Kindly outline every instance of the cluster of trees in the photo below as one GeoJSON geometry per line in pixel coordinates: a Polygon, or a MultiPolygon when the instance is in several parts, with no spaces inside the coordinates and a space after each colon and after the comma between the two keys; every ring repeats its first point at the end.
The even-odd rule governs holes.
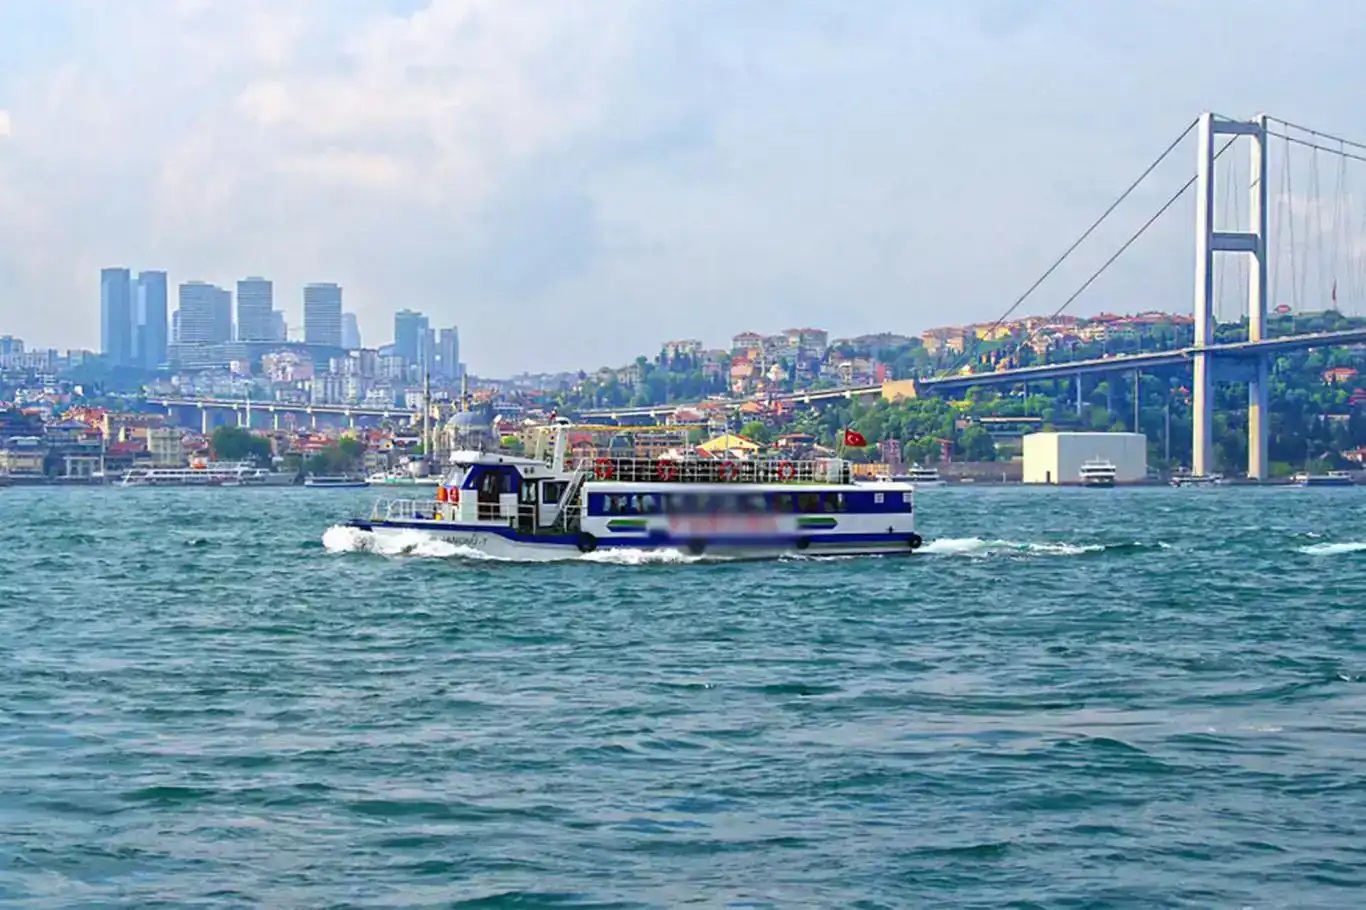
{"type": "MultiPolygon", "coordinates": [[[[285,455],[282,460],[285,469],[319,475],[351,474],[363,467],[365,451],[363,443],[354,437],[344,436],[319,452],[304,459],[293,453],[285,455]]],[[[226,461],[250,461],[262,467],[269,467],[273,459],[273,451],[269,440],[244,428],[227,426],[216,428],[211,437],[211,449],[215,459],[226,461]]]]}
{"type": "Polygon", "coordinates": [[[363,467],[365,449],[360,440],[349,436],[344,436],[304,461],[302,467],[305,473],[317,475],[341,475],[354,473],[363,467]]]}
{"type": "Polygon", "coordinates": [[[248,429],[231,426],[224,426],[215,429],[211,437],[211,448],[214,458],[221,461],[251,461],[262,467],[268,467],[272,460],[273,452],[270,440],[254,434],[248,429]]]}
{"type": "Polygon", "coordinates": [[[642,355],[634,362],[642,377],[639,383],[623,382],[614,374],[584,378],[575,389],[565,391],[558,396],[557,403],[562,410],[575,410],[608,407],[643,406],[673,402],[692,402],[726,391],[726,375],[709,378],[702,373],[701,365],[686,356],[666,363],[661,357],[652,363],[642,355]]]}

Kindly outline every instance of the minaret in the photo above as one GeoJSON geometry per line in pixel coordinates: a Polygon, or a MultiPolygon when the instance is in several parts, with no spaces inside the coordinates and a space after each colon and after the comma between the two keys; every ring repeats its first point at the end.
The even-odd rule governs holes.
{"type": "Polygon", "coordinates": [[[424,358],[423,418],[423,458],[427,469],[423,474],[430,474],[433,461],[431,450],[431,443],[432,439],[430,430],[431,398],[429,362],[424,358]]]}

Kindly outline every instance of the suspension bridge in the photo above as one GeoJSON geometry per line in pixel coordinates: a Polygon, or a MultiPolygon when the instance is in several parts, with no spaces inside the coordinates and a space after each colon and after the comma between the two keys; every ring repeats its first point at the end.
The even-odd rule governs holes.
{"type": "MultiPolygon", "coordinates": [[[[1025,385],[1032,381],[1075,379],[1080,402],[1080,377],[1089,374],[1122,374],[1163,367],[1188,367],[1192,374],[1192,473],[1211,474],[1215,382],[1245,382],[1248,386],[1248,477],[1261,480],[1268,477],[1269,368],[1272,356],[1285,351],[1366,343],[1366,328],[1314,332],[1296,331],[1296,320],[1323,310],[1362,316],[1366,298],[1366,207],[1350,192],[1348,163],[1366,162],[1366,144],[1267,115],[1242,120],[1205,112],[1187,127],[988,328],[1003,327],[1077,252],[1194,135],[1195,171],[1019,344],[1027,344],[1061,318],[1129,249],[1194,189],[1194,342],[1177,349],[1056,362],[981,372],[973,368],[979,351],[970,345],[945,370],[913,381],[914,393],[949,394],[980,387],[1025,385]],[[1218,326],[1234,328],[1216,339],[1218,326]],[[1353,219],[1353,208],[1361,208],[1359,221],[1353,219]]],[[[803,404],[888,394],[891,386],[906,386],[905,381],[774,395],[771,400],[803,404]]],[[[681,407],[675,404],[637,408],[602,408],[581,413],[587,419],[659,418],[681,407]]]]}

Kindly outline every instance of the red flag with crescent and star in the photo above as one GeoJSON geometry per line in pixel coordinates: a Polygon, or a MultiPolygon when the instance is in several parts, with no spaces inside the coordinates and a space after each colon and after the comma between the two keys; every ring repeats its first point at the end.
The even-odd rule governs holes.
{"type": "Polygon", "coordinates": [[[857,431],[850,429],[845,429],[844,434],[844,445],[847,447],[863,447],[867,445],[867,441],[863,434],[857,431]]]}

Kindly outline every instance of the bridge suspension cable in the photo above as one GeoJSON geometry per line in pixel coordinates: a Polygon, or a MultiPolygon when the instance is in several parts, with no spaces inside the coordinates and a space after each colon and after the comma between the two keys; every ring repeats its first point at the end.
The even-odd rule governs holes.
{"type": "MultiPolygon", "coordinates": [[[[1095,232],[1102,224],[1182,142],[1198,124],[1198,120],[1193,120],[1104,211],[1004,312],[989,325],[994,330],[1013,314],[1068,258],[1071,254],[1095,232]]],[[[940,373],[941,377],[959,369],[973,353],[965,345],[965,350],[957,361],[940,373]]]]}
{"type": "MultiPolygon", "coordinates": [[[[1050,315],[1050,321],[1060,315],[1135,242],[1195,184],[1197,176],[1193,175],[1148,219],[1098,268],[1050,315]]],[[[1213,156],[1216,161],[1236,141],[1236,137],[1227,141],[1213,156]]]]}
{"type": "MultiPolygon", "coordinates": [[[[1196,182],[1198,175],[1192,175],[1176,192],[1121,245],[1119,249],[1103,263],[1055,310],[1049,315],[1049,322],[1054,321],[1083,293],[1125,252],[1189,190],[1196,182]]],[[[1214,160],[1218,160],[1236,141],[1235,137],[1226,141],[1214,154],[1214,160]]],[[[1038,326],[1029,334],[1024,343],[1032,341],[1046,326],[1038,326]]],[[[957,365],[950,369],[956,370],[957,365]]]]}

